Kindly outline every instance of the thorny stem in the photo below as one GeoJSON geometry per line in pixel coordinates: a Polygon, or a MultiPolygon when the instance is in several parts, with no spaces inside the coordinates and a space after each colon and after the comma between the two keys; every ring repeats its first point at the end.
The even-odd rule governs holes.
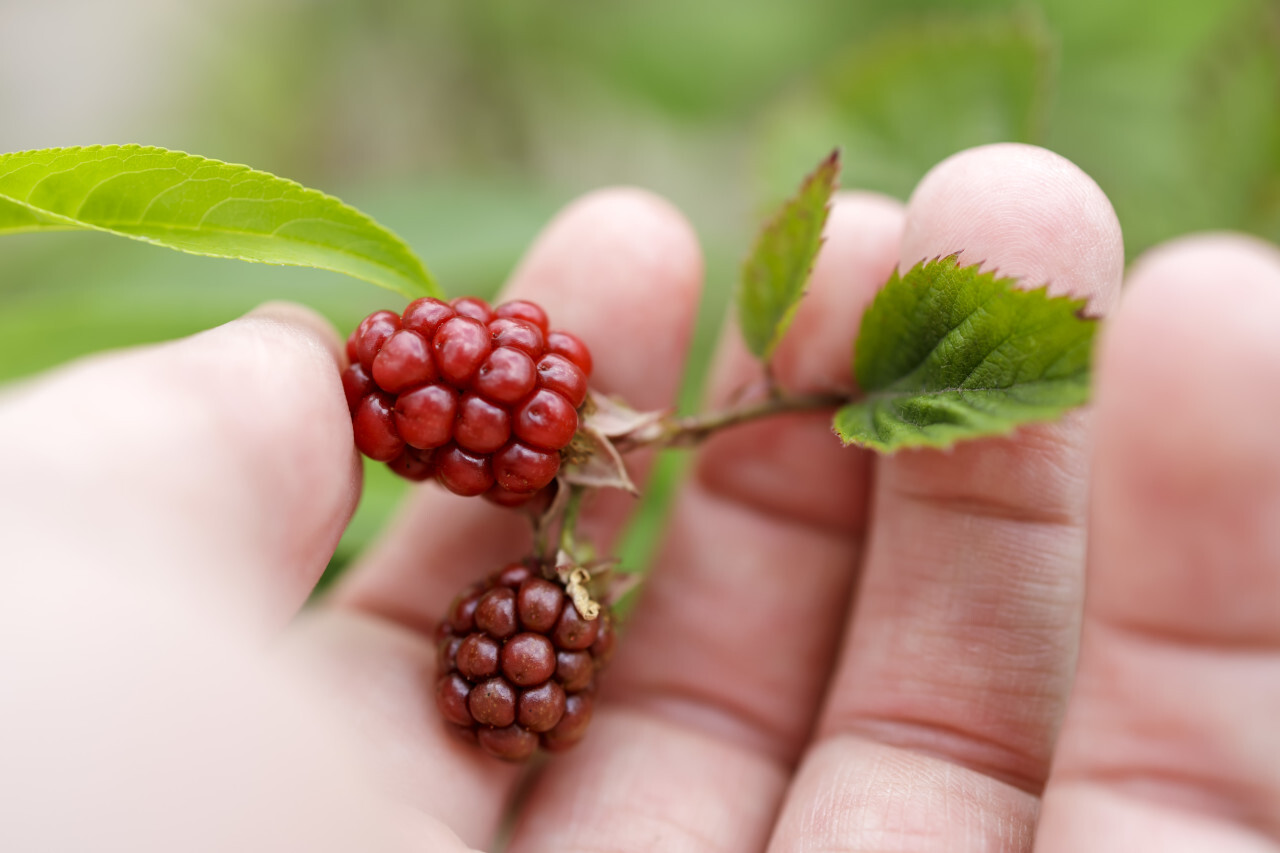
{"type": "Polygon", "coordinates": [[[847,404],[857,398],[848,392],[818,392],[798,395],[772,394],[764,399],[720,410],[683,417],[666,418],[653,433],[639,438],[628,437],[618,441],[619,450],[624,452],[643,447],[692,447],[700,443],[719,430],[776,415],[791,413],[828,410],[847,404]]]}

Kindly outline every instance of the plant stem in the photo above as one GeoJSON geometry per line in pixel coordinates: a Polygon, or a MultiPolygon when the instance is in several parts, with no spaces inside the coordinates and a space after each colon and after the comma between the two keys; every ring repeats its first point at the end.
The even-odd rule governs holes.
{"type": "Polygon", "coordinates": [[[782,394],[721,410],[683,417],[667,418],[653,434],[637,439],[629,438],[619,442],[619,449],[627,451],[641,447],[653,447],[658,448],[695,446],[720,430],[776,415],[834,409],[851,402],[857,397],[849,392],[818,392],[809,394],[789,395],[782,394]]]}
{"type": "Polygon", "coordinates": [[[576,561],[578,557],[578,543],[576,537],[576,527],[584,495],[586,490],[579,486],[571,486],[561,523],[559,549],[567,554],[576,561]]]}

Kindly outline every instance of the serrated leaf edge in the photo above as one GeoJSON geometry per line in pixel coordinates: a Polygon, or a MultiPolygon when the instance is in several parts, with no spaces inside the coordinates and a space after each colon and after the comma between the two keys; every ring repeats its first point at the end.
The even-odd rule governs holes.
{"type": "Polygon", "coordinates": [[[756,352],[752,343],[748,338],[746,346],[762,361],[768,363],[777,347],[789,329],[800,303],[807,291],[807,286],[817,258],[826,242],[825,229],[832,206],[832,200],[838,187],[841,164],[841,150],[837,147],[802,179],[797,189],[765,223],[759,230],[743,263],[737,300],[740,302],[748,270],[755,260],[762,244],[769,234],[779,228],[791,209],[826,169],[832,171],[827,182],[828,189],[827,198],[818,217],[818,236],[807,267],[803,274],[803,286],[775,323],[773,332],[766,344],[760,352],[756,352]]]}
{"type": "MultiPolygon", "coordinates": [[[[900,450],[923,448],[949,450],[957,444],[981,438],[1007,437],[1026,425],[1049,422],[1089,402],[1089,396],[1079,402],[1063,405],[1057,413],[1015,421],[1006,427],[972,435],[939,440],[903,440],[892,446],[880,441],[867,441],[845,437],[836,425],[844,412],[868,403],[895,397],[923,397],[980,392],[998,391],[1010,386],[984,388],[947,387],[925,391],[901,391],[879,390],[868,393],[838,410],[833,416],[831,430],[845,447],[853,446],[864,447],[889,456],[900,450]]],[[[985,260],[960,267],[961,250],[920,259],[904,274],[895,269],[864,312],[863,323],[870,316],[873,308],[895,280],[900,281],[929,264],[950,261],[956,272],[974,271],[975,276],[990,277],[993,283],[1002,284],[1005,291],[1042,295],[1045,300],[1076,303],[1075,317],[1082,322],[1098,323],[1103,315],[1089,312],[1090,299],[1070,294],[1051,294],[1049,282],[1030,288],[1019,286],[1019,279],[1013,276],[1002,275],[996,267],[983,270],[985,260]]],[[[921,367],[944,341],[945,335],[907,375],[913,373],[921,367]]],[[[854,343],[853,375],[857,375],[858,342],[862,339],[861,332],[854,343]]],[[[1019,383],[1018,387],[1033,385],[1046,380],[1038,380],[1033,382],[1019,383]]]]}

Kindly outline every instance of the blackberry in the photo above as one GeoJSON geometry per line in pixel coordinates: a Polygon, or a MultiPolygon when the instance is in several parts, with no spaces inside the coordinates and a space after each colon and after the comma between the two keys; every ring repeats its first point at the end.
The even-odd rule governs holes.
{"type": "Polygon", "coordinates": [[[586,344],[568,332],[550,330],[546,313],[534,303],[515,299],[494,307],[473,296],[447,303],[429,297],[412,301],[401,314],[378,310],[362,320],[347,342],[348,366],[342,374],[343,389],[352,415],[356,446],[368,457],[388,464],[392,471],[410,480],[434,479],[459,495],[481,495],[503,506],[520,506],[556,479],[563,451],[578,429],[578,410],[585,400],[592,363],[586,344]]]}
{"type": "Polygon", "coordinates": [[[563,587],[526,563],[514,563],[462,592],[453,602],[438,631],[439,650],[438,709],[452,733],[509,762],[526,760],[540,747],[551,752],[567,749],[582,739],[592,715],[597,675],[612,656],[615,638],[612,614],[604,607],[595,620],[584,619],[563,587]]]}

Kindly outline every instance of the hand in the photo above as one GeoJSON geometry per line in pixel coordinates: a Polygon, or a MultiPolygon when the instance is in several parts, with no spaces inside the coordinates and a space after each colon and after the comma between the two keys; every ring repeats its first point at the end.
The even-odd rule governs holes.
{"type": "MultiPolygon", "coordinates": [[[[1083,850],[1254,851],[1280,846],[1280,444],[1280,253],[1258,242],[1225,236],[1186,239],[1154,251],[1132,268],[1123,301],[1120,230],[1105,196],[1073,166],[1036,148],[1000,146],[965,152],[934,169],[907,205],[860,193],[840,198],[811,288],[777,361],[780,380],[794,389],[849,383],[848,350],[860,313],[894,265],[953,251],[1108,310],[1092,410],[1002,439],[881,459],[837,445],[823,416],[790,416],[717,435],[700,454],[678,498],[654,573],[611,667],[588,739],[537,774],[510,830],[512,851],[1083,850]]],[[[300,308],[273,306],[186,341],[101,357],[9,391],[0,402],[0,523],[8,559],[0,580],[2,850],[448,851],[490,846],[523,776],[447,738],[435,714],[433,625],[456,590],[527,548],[520,517],[428,487],[417,490],[391,528],[323,604],[297,616],[357,500],[359,475],[338,378],[336,335],[300,308]]],[[[677,387],[702,275],[696,242],[674,211],[641,193],[616,191],[589,196],[554,221],[514,276],[507,293],[535,299],[594,348],[597,386],[644,407],[668,406],[677,387]]],[[[721,402],[757,374],[732,333],[721,346],[709,394],[721,402]]],[[[634,504],[610,494],[587,510],[587,534],[607,543],[634,504]]]]}

